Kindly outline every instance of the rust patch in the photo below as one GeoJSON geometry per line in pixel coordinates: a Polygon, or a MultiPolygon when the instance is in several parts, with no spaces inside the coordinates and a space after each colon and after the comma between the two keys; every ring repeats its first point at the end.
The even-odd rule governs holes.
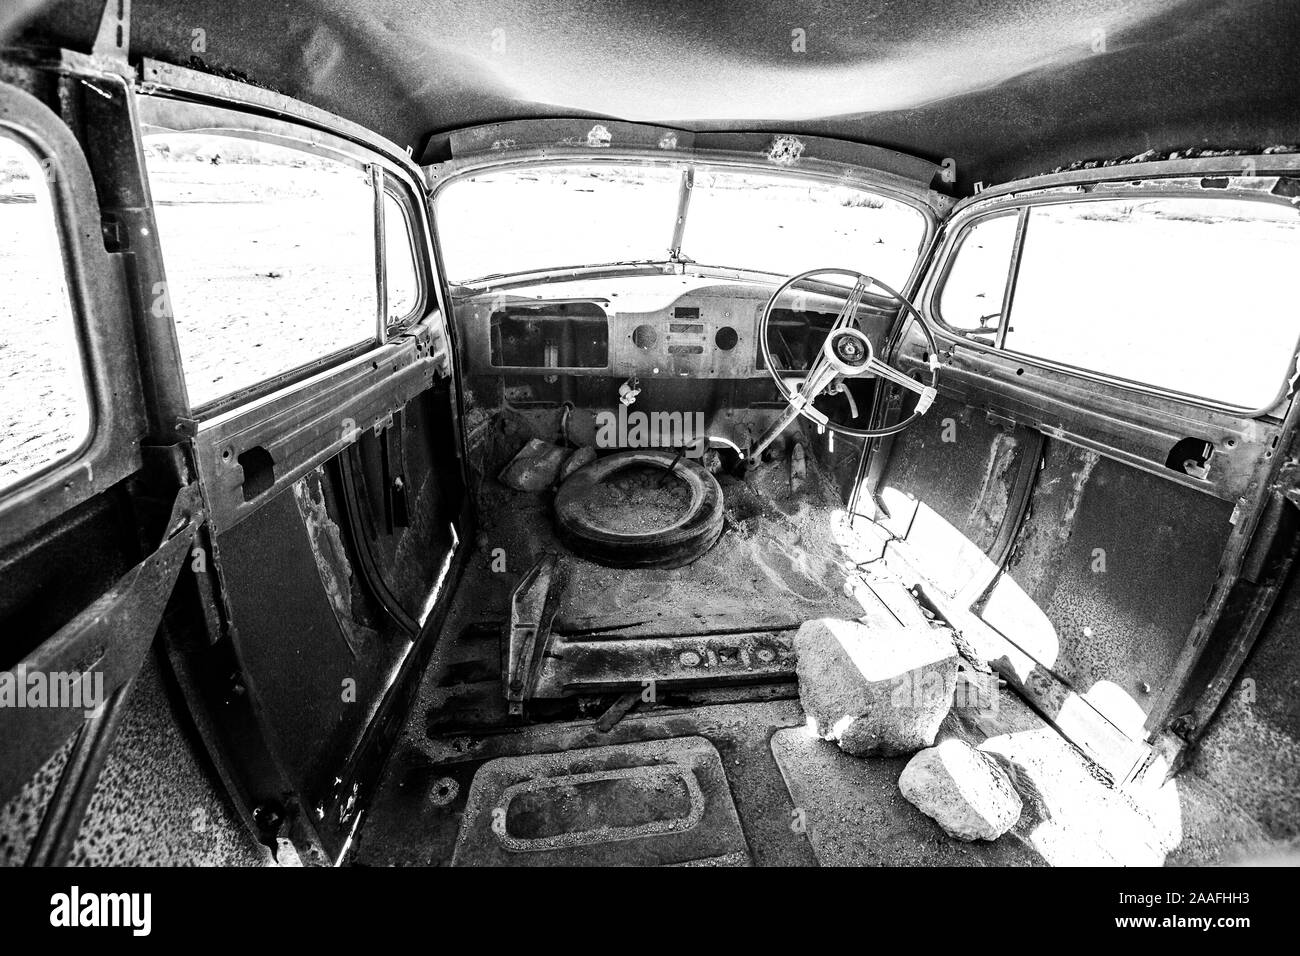
{"type": "Polygon", "coordinates": [[[321,582],[343,637],[354,657],[357,657],[356,626],[352,612],[352,569],[338,526],[328,513],[324,500],[321,471],[317,468],[293,484],[294,498],[304,525],[321,582]]]}
{"type": "Polygon", "coordinates": [[[996,534],[1006,516],[1010,493],[1016,475],[1018,443],[1012,434],[1000,431],[990,444],[989,456],[981,489],[967,518],[967,527],[971,535],[978,535],[979,539],[976,543],[985,551],[996,534]]]}
{"type": "Polygon", "coordinates": [[[1080,449],[1080,467],[1072,473],[1072,482],[1062,520],[1057,530],[1059,536],[1064,540],[1069,538],[1073,529],[1074,517],[1082,500],[1084,492],[1093,471],[1101,457],[1098,453],[1085,449],[1080,449]]]}
{"type": "Polygon", "coordinates": [[[800,158],[804,150],[804,143],[792,136],[775,136],[768,152],[768,160],[776,164],[786,166],[793,166],[800,158]]]}

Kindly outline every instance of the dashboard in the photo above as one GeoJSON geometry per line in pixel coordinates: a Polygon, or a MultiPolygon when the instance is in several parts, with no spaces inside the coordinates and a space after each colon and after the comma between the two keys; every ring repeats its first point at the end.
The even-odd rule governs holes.
{"type": "MultiPolygon", "coordinates": [[[[473,374],[713,379],[768,378],[757,340],[758,321],[776,283],[750,282],[686,275],[639,275],[552,282],[483,293],[460,299],[455,309],[467,368],[473,374]]],[[[775,308],[769,327],[769,349],[782,370],[794,372],[807,368],[837,315],[840,300],[830,295],[790,295],[775,308]]],[[[868,333],[878,347],[890,318],[882,312],[868,333]]]]}

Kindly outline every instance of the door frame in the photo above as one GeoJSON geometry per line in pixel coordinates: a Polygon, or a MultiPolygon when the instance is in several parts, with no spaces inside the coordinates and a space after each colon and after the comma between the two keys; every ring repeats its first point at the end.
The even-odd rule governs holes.
{"type": "MultiPolygon", "coordinates": [[[[1248,198],[1296,207],[1300,189],[1300,153],[1225,156],[1125,164],[1053,174],[994,186],[958,202],[944,222],[918,293],[917,305],[933,323],[941,359],[940,392],[1001,419],[1037,429],[1050,438],[1075,445],[1233,504],[1231,527],[1219,561],[1218,577],[1186,638],[1171,681],[1148,714],[1146,755],[1125,775],[1129,782],[1173,772],[1205,729],[1259,633],[1278,588],[1257,585],[1267,557],[1279,551],[1278,522],[1263,522],[1265,515],[1297,497],[1292,448],[1300,429],[1300,403],[1284,382],[1273,405],[1263,409],[1239,409],[1000,348],[1007,316],[1001,315],[993,344],[970,339],[935,318],[934,302],[966,229],[979,219],[1045,203],[1113,198],[1184,196],[1248,198]],[[1166,468],[1165,455],[1179,439],[1203,436],[1218,448],[1209,477],[1199,478],[1166,468]],[[1229,634],[1219,629],[1235,604],[1251,609],[1249,625],[1229,634]]],[[[905,368],[924,369],[923,343],[913,330],[904,330],[895,353],[905,368]]],[[[893,439],[880,444],[870,475],[878,482],[893,439]]]]}

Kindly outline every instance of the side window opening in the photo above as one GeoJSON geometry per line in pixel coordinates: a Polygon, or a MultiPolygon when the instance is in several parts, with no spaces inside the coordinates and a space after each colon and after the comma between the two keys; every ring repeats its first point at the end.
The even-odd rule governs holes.
{"type": "Polygon", "coordinates": [[[1300,216],[1290,205],[1245,199],[1170,197],[1139,200],[1099,200],[1030,206],[1004,345],[1009,350],[1117,378],[1251,410],[1269,407],[1276,400],[1290,369],[1300,333],[1300,319],[1290,287],[1292,267],[1300,251],[1300,216]]]}
{"type": "Polygon", "coordinates": [[[272,379],[378,340],[379,330],[375,224],[375,189],[368,170],[359,162],[249,137],[203,133],[149,132],[145,154],[168,279],[167,300],[175,322],[189,397],[195,409],[219,402],[272,379]]]}
{"type": "Polygon", "coordinates": [[[0,290],[0,384],[4,397],[4,426],[0,431],[0,491],[13,486],[76,452],[90,438],[91,408],[47,169],[33,152],[15,138],[0,132],[0,290]]]}
{"type": "Polygon", "coordinates": [[[419,304],[420,290],[413,239],[413,231],[408,214],[404,206],[392,192],[384,191],[384,220],[387,318],[388,326],[398,325],[412,316],[419,304]]]}
{"type": "Polygon", "coordinates": [[[1300,216],[1287,204],[1229,197],[1165,197],[1054,202],[1030,205],[1016,252],[1017,210],[976,221],[959,240],[936,300],[936,314],[944,325],[976,341],[993,346],[1000,321],[1005,350],[1087,372],[1252,411],[1271,406],[1293,367],[1300,326],[1287,285],[1290,265],[1300,251],[1300,216]],[[1016,261],[1006,317],[1000,314],[1013,256],[1016,261]]]}
{"type": "Polygon", "coordinates": [[[966,333],[989,345],[993,343],[1000,321],[1019,217],[1018,212],[1012,211],[976,221],[963,235],[942,287],[937,306],[938,318],[951,329],[966,333]]]}

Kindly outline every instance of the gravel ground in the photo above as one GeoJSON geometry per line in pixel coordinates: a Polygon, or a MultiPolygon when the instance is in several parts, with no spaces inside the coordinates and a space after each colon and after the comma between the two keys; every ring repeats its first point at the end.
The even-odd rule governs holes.
{"type": "MultiPolygon", "coordinates": [[[[299,165],[212,164],[210,154],[162,154],[152,149],[149,158],[158,224],[168,275],[167,300],[174,314],[191,402],[199,405],[374,336],[377,328],[372,191],[362,172],[305,157],[299,165]]],[[[89,433],[90,418],[68,303],[47,196],[40,178],[5,179],[4,140],[0,140],[0,407],[6,428],[0,434],[0,486],[73,451],[89,433]]]]}
{"type": "MultiPolygon", "coordinates": [[[[371,191],[361,171],[278,147],[215,136],[151,137],[148,158],[173,311],[191,400],[197,406],[365,340],[376,333],[371,191]]],[[[1037,257],[1027,251],[1009,346],[1135,379],[1251,405],[1266,404],[1285,374],[1300,325],[1283,287],[1300,235],[1292,210],[1274,208],[1263,221],[1244,220],[1241,203],[1213,206],[1202,200],[1187,218],[1163,218],[1137,229],[1109,214],[1076,216],[1037,257]],[[1145,320],[1155,314],[1176,316],[1171,324],[1145,320]],[[1152,275],[1182,277],[1155,287],[1152,275]]],[[[664,255],[658,225],[670,226],[677,174],[654,169],[621,178],[588,170],[505,177],[488,175],[447,190],[437,204],[450,276],[457,280],[505,270],[664,255]]],[[[17,146],[0,149],[0,407],[6,426],[0,436],[0,486],[69,453],[88,435],[90,421],[62,275],[53,268],[55,238],[38,166],[27,183],[15,179],[17,146]]],[[[756,176],[725,178],[701,174],[693,197],[685,249],[698,260],[792,272],[818,265],[855,266],[901,283],[915,257],[918,223],[912,210],[835,187],[824,192],[756,176]]],[[[1041,228],[1060,225],[1062,214],[1050,211],[1041,228]]],[[[1265,215],[1265,206],[1251,203],[1251,215],[1265,215]]]]}

